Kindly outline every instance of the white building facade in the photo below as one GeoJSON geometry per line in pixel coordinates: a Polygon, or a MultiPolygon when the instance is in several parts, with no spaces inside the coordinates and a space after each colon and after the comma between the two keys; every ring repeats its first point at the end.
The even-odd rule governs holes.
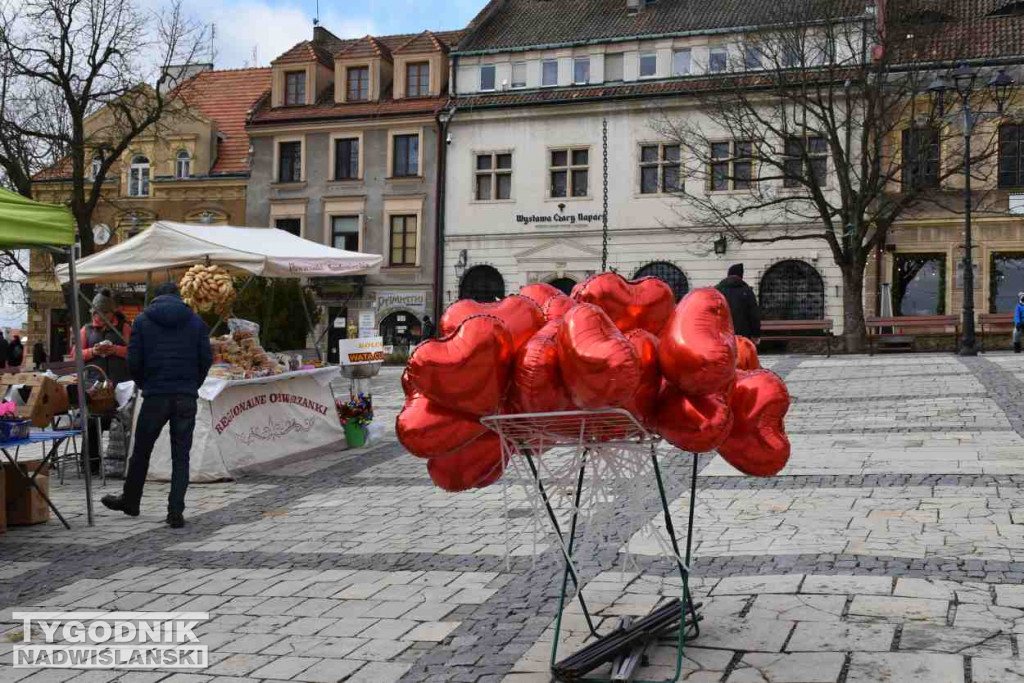
{"type": "MultiPolygon", "coordinates": [[[[628,278],[655,275],[665,279],[679,296],[691,289],[718,284],[731,264],[744,263],[746,279],[759,295],[765,319],[832,318],[841,332],[843,280],[824,241],[783,241],[770,244],[745,244],[696,230],[686,206],[672,188],[683,182],[689,192],[701,191],[704,179],[687,178],[678,146],[658,133],[656,122],[663,117],[700,117],[690,92],[700,77],[743,60],[745,33],[720,25],[723,18],[680,15],[678,2],[636,3],[621,1],[621,16],[600,15],[609,3],[593,3],[592,17],[557,17],[557,4],[501,0],[491,3],[471,25],[452,57],[454,108],[447,125],[443,295],[446,305],[462,297],[489,301],[535,282],[548,282],[566,290],[602,268],[603,244],[602,220],[607,199],[607,266],[628,278]]],[[[736,27],[752,24],[735,16],[736,27]]],[[[739,190],[722,188],[723,197],[739,190]]]]}

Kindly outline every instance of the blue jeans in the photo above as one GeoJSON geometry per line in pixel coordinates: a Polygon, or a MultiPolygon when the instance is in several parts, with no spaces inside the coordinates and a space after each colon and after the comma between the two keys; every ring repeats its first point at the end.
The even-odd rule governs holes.
{"type": "Polygon", "coordinates": [[[168,513],[182,513],[185,507],[184,501],[189,479],[189,458],[197,412],[197,398],[193,395],[174,394],[145,396],[136,426],[134,446],[123,489],[123,501],[127,507],[137,509],[140,503],[153,448],[165,425],[169,422],[172,464],[171,487],[168,504],[168,513]]]}

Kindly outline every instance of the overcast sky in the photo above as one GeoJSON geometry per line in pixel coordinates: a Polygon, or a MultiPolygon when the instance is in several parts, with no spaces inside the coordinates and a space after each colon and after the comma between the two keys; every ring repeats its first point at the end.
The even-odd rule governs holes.
{"type": "MultiPolygon", "coordinates": [[[[298,42],[311,38],[317,0],[185,0],[192,15],[203,22],[216,25],[216,68],[238,68],[253,65],[253,49],[258,48],[258,65],[263,66],[298,42]]],[[[320,24],[340,37],[358,37],[368,34],[416,33],[425,30],[449,30],[463,27],[485,4],[486,0],[363,0],[356,2],[349,0],[319,0],[320,24]]]]}

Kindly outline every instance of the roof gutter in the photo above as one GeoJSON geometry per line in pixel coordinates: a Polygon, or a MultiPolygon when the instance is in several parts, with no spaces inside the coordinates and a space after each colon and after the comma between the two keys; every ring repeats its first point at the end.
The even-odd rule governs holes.
{"type": "MultiPolygon", "coordinates": [[[[449,53],[454,56],[475,56],[506,53],[514,53],[575,47],[602,44],[630,42],[641,40],[655,40],[659,39],[730,34],[744,32],[762,31],[768,29],[790,26],[824,25],[827,21],[821,21],[777,24],[753,25],[682,31],[604,38],[599,38],[503,48],[492,48],[477,50],[455,51],[449,53]]],[[[834,23],[852,23],[861,22],[874,16],[867,14],[839,19],[834,23]]]]}

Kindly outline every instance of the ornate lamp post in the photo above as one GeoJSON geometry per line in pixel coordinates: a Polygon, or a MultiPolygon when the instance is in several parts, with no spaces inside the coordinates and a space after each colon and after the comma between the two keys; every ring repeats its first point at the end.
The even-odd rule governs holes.
{"type": "Polygon", "coordinates": [[[971,187],[971,136],[978,120],[1001,117],[1014,81],[1002,68],[988,82],[986,86],[996,104],[996,112],[975,110],[971,106],[971,96],[976,92],[975,85],[978,73],[963,62],[954,71],[951,78],[943,73],[937,76],[929,87],[933,106],[937,107],[939,117],[946,118],[945,97],[946,93],[956,93],[961,104],[959,116],[950,114],[950,118],[959,118],[964,140],[964,207],[965,211],[964,228],[963,287],[963,332],[959,356],[977,356],[975,328],[971,212],[972,208],[971,187]]]}

